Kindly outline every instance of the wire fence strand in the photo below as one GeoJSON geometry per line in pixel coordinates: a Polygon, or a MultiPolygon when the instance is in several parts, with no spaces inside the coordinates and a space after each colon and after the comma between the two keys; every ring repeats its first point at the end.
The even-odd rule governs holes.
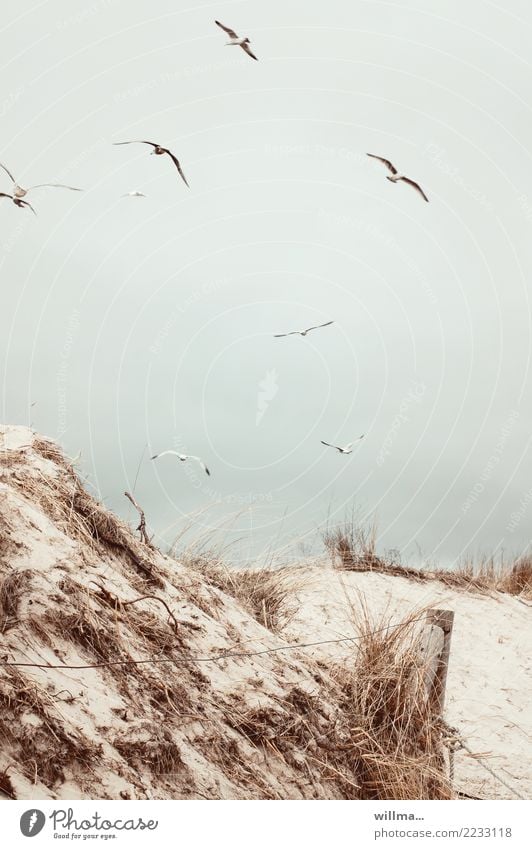
{"type": "MultiPolygon", "coordinates": [[[[292,644],[249,652],[228,652],[208,657],[196,657],[188,654],[179,659],[161,658],[150,658],[135,660],[122,660],[105,662],[94,664],[73,665],[63,664],[42,664],[26,662],[20,662],[0,661],[0,667],[23,667],[27,668],[77,670],[133,665],[158,664],[171,664],[177,666],[182,665],[186,662],[203,663],[212,663],[227,659],[240,659],[261,656],[284,651],[350,642],[359,642],[367,637],[403,626],[426,621],[425,617],[421,617],[403,621],[361,634],[348,637],[292,644]]],[[[451,785],[454,778],[454,754],[460,748],[465,749],[475,760],[482,767],[519,799],[525,798],[499,775],[467,745],[464,739],[459,733],[457,729],[447,726],[448,732],[454,732],[453,740],[457,745],[450,748],[451,768],[451,785]]]]}
{"type": "Polygon", "coordinates": [[[187,662],[204,663],[218,662],[225,659],[255,657],[283,651],[349,642],[358,642],[372,635],[417,622],[426,621],[424,617],[407,620],[358,635],[340,638],[302,643],[289,644],[250,652],[228,652],[208,657],[198,657],[191,655],[184,655],[180,658],[155,658],[120,660],[89,664],[70,665],[66,664],[53,664],[10,661],[0,661],[0,667],[19,667],[49,669],[86,669],[132,665],[157,664],[172,664],[178,666],[187,662]]]}

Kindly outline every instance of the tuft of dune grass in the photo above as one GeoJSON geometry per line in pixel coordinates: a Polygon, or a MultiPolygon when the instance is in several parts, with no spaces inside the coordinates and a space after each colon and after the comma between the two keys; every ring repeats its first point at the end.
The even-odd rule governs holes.
{"type": "Polygon", "coordinates": [[[232,569],[217,558],[211,559],[207,556],[185,558],[184,563],[200,572],[203,577],[216,587],[234,598],[258,621],[265,627],[274,632],[281,630],[295,613],[294,593],[303,585],[300,569],[293,567],[279,569],[256,569],[238,570],[232,569]]]}
{"type": "Polygon", "coordinates": [[[452,588],[473,592],[500,592],[522,597],[526,599],[532,599],[532,556],[525,556],[515,561],[506,561],[492,557],[485,557],[478,560],[469,559],[459,564],[454,570],[434,569],[418,569],[400,564],[389,556],[382,556],[377,553],[377,529],[374,523],[369,524],[359,523],[352,518],[341,525],[327,529],[323,535],[323,541],[326,549],[332,558],[333,566],[338,569],[361,572],[372,571],[422,581],[436,580],[452,588]]]}
{"type": "Polygon", "coordinates": [[[382,800],[403,799],[449,799],[455,796],[447,774],[441,718],[433,712],[425,687],[425,667],[421,649],[420,612],[412,613],[407,621],[395,626],[383,619],[374,620],[364,608],[361,615],[353,613],[353,625],[359,634],[351,663],[334,664],[316,681],[317,687],[310,690],[295,686],[274,704],[269,700],[252,707],[233,703],[227,718],[232,727],[265,756],[287,760],[325,787],[332,782],[341,789],[341,798],[382,800]],[[320,695],[323,688],[334,694],[334,709],[326,708],[320,695]],[[293,763],[294,745],[303,755],[293,763]]]}
{"type": "Polygon", "coordinates": [[[403,623],[395,625],[371,617],[364,606],[354,622],[360,634],[352,667],[344,664],[336,669],[334,676],[342,693],[341,709],[348,718],[350,742],[361,799],[453,799],[453,791],[446,774],[440,717],[433,713],[424,684],[425,666],[421,650],[420,613],[414,613],[403,623]]]}
{"type": "Polygon", "coordinates": [[[31,447],[41,458],[54,464],[55,470],[46,475],[24,467],[10,478],[10,484],[28,500],[43,511],[66,535],[100,553],[107,547],[118,553],[124,553],[133,564],[143,581],[159,587],[163,586],[151,547],[137,541],[128,525],[109,511],[86,491],[81,484],[71,463],[66,460],[59,446],[49,440],[35,437],[31,447]]]}

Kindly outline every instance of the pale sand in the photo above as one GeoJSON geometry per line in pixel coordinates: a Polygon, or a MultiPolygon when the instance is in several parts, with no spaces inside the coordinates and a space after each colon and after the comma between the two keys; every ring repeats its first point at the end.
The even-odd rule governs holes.
{"type": "MultiPolygon", "coordinates": [[[[445,719],[459,730],[472,750],[481,756],[492,769],[527,798],[532,797],[532,605],[512,596],[492,592],[491,596],[449,589],[437,581],[419,582],[410,579],[371,572],[347,572],[325,567],[315,566],[302,570],[304,586],[296,594],[297,612],[283,631],[287,640],[333,639],[353,634],[352,614],[348,598],[359,612],[361,598],[378,624],[383,615],[393,621],[401,621],[418,609],[429,607],[453,610],[455,614],[447,686],[445,719]]],[[[462,750],[455,755],[456,786],[471,795],[492,798],[516,798],[499,782],[462,750]]],[[[342,656],[347,664],[355,649],[349,642],[306,649],[313,656],[337,661],[342,656]]]]}

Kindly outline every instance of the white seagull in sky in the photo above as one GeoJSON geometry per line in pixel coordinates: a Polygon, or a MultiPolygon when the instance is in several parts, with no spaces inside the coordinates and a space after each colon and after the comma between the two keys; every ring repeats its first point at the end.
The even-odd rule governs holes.
{"type": "Polygon", "coordinates": [[[331,321],[316,326],[312,326],[302,331],[293,331],[286,333],[274,334],[274,338],[278,338],[285,337],[292,335],[299,335],[304,337],[313,330],[332,325],[335,322],[331,321]]]}
{"type": "Polygon", "coordinates": [[[138,143],[146,144],[152,146],[153,150],[149,153],[152,155],[161,155],[165,154],[168,155],[175,165],[181,177],[187,186],[189,186],[179,161],[175,155],[168,149],[161,146],[157,143],[144,140],[131,140],[133,141],[128,141],[113,143],[115,145],[124,145],[138,143]]]}
{"type": "Polygon", "coordinates": [[[82,189],[62,184],[39,184],[29,187],[26,189],[17,184],[16,180],[6,166],[0,163],[0,167],[4,170],[11,180],[13,184],[13,195],[17,198],[22,198],[31,190],[42,187],[53,187],[62,188],[73,191],[83,191],[82,189]]]}
{"type": "Polygon", "coordinates": [[[138,190],[134,190],[126,193],[121,196],[122,197],[146,197],[146,195],[138,190]]]}
{"type": "Polygon", "coordinates": [[[388,160],[380,156],[379,156],[367,152],[367,156],[375,159],[384,164],[393,176],[387,176],[387,179],[393,183],[396,183],[402,181],[413,187],[422,197],[426,202],[430,201],[418,183],[407,177],[399,173],[393,164],[388,160]]]}
{"type": "MultiPolygon", "coordinates": [[[[343,447],[337,446],[326,442],[322,440],[320,440],[322,444],[328,447],[332,447],[336,449],[339,453],[344,454],[348,454],[352,453],[354,443],[349,443],[343,447]]],[[[364,434],[357,438],[356,442],[360,441],[364,436],[364,434]]]]}
{"type": "Polygon", "coordinates": [[[194,455],[190,455],[182,454],[175,450],[170,449],[157,454],[152,456],[151,459],[154,460],[160,457],[171,454],[177,456],[179,460],[183,462],[189,460],[193,460],[197,461],[203,470],[207,475],[210,475],[210,471],[200,457],[194,455]]]}
{"type": "Polygon", "coordinates": [[[35,215],[37,214],[34,209],[32,205],[28,202],[23,200],[19,197],[4,193],[0,191],[0,197],[4,197],[12,199],[13,203],[21,208],[28,207],[35,215]]]}
{"type": "Polygon", "coordinates": [[[253,53],[249,47],[250,41],[249,37],[243,38],[239,37],[233,30],[225,26],[216,20],[214,23],[229,35],[230,41],[226,43],[226,46],[239,46],[254,60],[258,61],[257,57],[253,53]]]}

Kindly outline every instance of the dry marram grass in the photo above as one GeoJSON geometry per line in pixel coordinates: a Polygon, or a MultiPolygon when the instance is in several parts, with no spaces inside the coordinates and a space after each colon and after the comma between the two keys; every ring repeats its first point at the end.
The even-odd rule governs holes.
{"type": "Polygon", "coordinates": [[[219,561],[210,562],[206,559],[192,560],[193,568],[197,569],[208,581],[219,589],[238,600],[251,615],[266,628],[275,632],[279,630],[287,624],[294,612],[293,594],[301,584],[302,578],[300,569],[294,568],[286,568],[274,570],[266,569],[253,569],[237,571],[228,567],[219,561]]]}
{"type": "Polygon", "coordinates": [[[162,585],[155,566],[150,546],[141,544],[134,539],[129,527],[100,504],[83,488],[72,465],[65,458],[59,447],[48,440],[36,438],[33,442],[32,449],[44,459],[52,462],[60,470],[59,474],[28,473],[22,469],[11,475],[10,482],[28,499],[43,510],[59,528],[63,529],[66,534],[99,551],[102,544],[125,553],[145,580],[155,585],[162,585]]]}
{"type": "Polygon", "coordinates": [[[436,580],[451,588],[480,592],[502,592],[532,600],[532,557],[524,556],[514,562],[506,562],[490,557],[483,558],[479,561],[468,560],[459,565],[455,570],[429,569],[417,569],[399,564],[389,557],[383,557],[377,554],[376,537],[377,533],[375,524],[366,525],[349,520],[344,525],[326,530],[323,536],[325,546],[332,558],[333,564],[336,568],[356,572],[373,571],[385,574],[406,577],[419,581],[427,581],[436,580]]]}
{"type": "Polygon", "coordinates": [[[343,666],[337,670],[337,679],[344,695],[343,708],[350,718],[350,735],[356,758],[362,798],[373,799],[444,799],[453,797],[452,790],[445,773],[440,719],[431,711],[424,685],[424,664],[421,653],[418,621],[421,617],[417,614],[398,626],[386,626],[385,622],[372,621],[366,611],[363,621],[358,625],[361,635],[352,671],[343,666]]]}

